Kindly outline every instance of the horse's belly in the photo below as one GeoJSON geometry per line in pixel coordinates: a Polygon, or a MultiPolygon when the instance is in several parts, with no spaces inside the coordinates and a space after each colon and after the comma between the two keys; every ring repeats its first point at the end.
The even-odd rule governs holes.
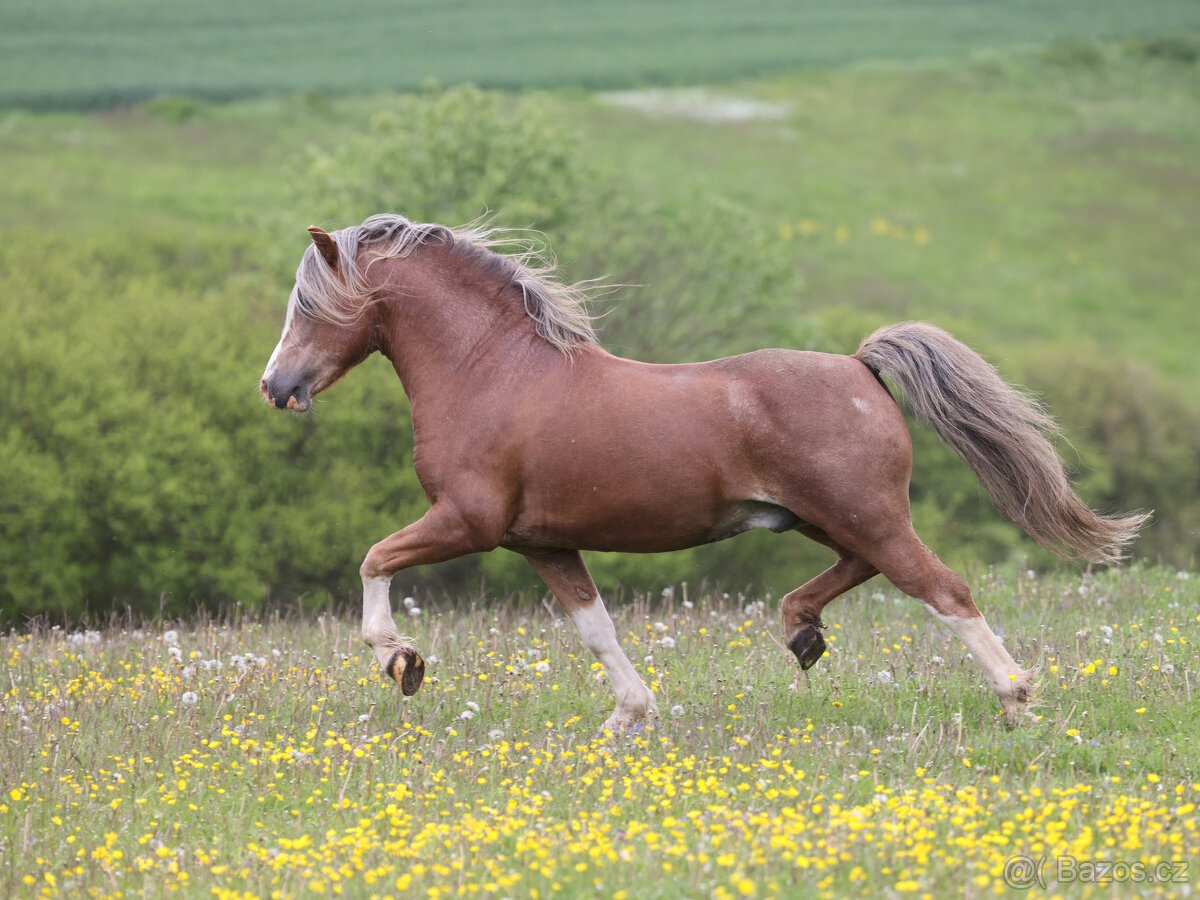
{"type": "Polygon", "coordinates": [[[674,551],[726,539],[754,528],[767,528],[778,533],[795,528],[802,520],[789,510],[768,502],[749,499],[721,505],[716,509],[694,506],[685,502],[666,500],[653,507],[631,504],[620,510],[590,509],[587,504],[565,505],[553,514],[524,516],[513,523],[503,541],[505,546],[645,553],[674,551]]]}

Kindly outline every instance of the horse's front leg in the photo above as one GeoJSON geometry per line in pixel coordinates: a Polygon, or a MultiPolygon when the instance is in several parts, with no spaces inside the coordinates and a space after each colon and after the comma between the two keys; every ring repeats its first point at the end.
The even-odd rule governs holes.
{"type": "Polygon", "coordinates": [[[616,695],[616,708],[603,727],[609,732],[620,732],[658,716],[654,696],[639,677],[618,642],[614,626],[601,597],[578,551],[525,552],[526,558],[573,620],[584,643],[603,665],[616,695]]]}
{"type": "Polygon", "coordinates": [[[412,639],[399,635],[392,615],[389,596],[391,580],[396,572],[414,566],[441,562],[494,547],[495,543],[483,539],[479,528],[472,528],[456,509],[446,504],[435,504],[422,518],[373,546],[359,569],[363,584],[363,639],[373,650],[384,671],[397,682],[405,695],[413,695],[420,687],[424,678],[425,662],[412,645],[412,639]]]}

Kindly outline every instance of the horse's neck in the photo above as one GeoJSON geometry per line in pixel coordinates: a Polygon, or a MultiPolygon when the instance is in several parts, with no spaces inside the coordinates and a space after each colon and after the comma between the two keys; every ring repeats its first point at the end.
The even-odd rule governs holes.
{"type": "Polygon", "coordinates": [[[392,362],[412,401],[507,380],[515,371],[529,373],[558,352],[536,334],[533,321],[526,315],[520,300],[500,295],[509,289],[493,286],[484,287],[443,264],[439,254],[426,252],[388,265],[381,311],[382,349],[392,362]]]}

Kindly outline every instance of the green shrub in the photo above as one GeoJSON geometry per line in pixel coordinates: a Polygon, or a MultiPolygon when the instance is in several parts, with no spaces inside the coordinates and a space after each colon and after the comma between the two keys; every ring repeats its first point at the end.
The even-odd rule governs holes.
{"type": "Polygon", "coordinates": [[[1073,424],[1065,435],[1075,447],[1065,449],[1064,458],[1079,460],[1081,493],[1097,508],[1117,512],[1135,509],[1154,510],[1154,516],[1133,548],[1136,555],[1182,566],[1192,565],[1200,555],[1200,408],[1177,392],[1163,385],[1151,370],[1132,361],[1109,355],[1094,346],[1077,346],[1049,354],[1033,369],[1031,382],[1045,386],[1046,396],[1062,421],[1073,424]]]}
{"type": "Polygon", "coordinates": [[[1193,36],[1163,36],[1151,38],[1134,38],[1126,41],[1124,47],[1131,55],[1183,64],[1194,64],[1200,57],[1200,38],[1193,36]]]}
{"type": "Polygon", "coordinates": [[[1097,45],[1089,41],[1077,39],[1059,41],[1050,45],[1043,50],[1040,55],[1043,61],[1050,64],[1071,67],[1081,67],[1094,68],[1102,65],[1104,61],[1104,54],[1097,45]]]}
{"type": "Polygon", "coordinates": [[[374,115],[369,130],[329,152],[310,147],[297,185],[302,204],[326,220],[352,224],[376,212],[398,212],[413,220],[457,224],[467,222],[490,210],[509,226],[557,229],[577,212],[575,187],[582,178],[572,152],[574,139],[556,119],[549,104],[534,94],[515,99],[465,86],[444,90],[432,85],[422,94],[402,96],[399,109],[374,115]]]}
{"type": "Polygon", "coordinates": [[[282,318],[276,284],[243,269],[237,260],[244,236],[202,242],[180,233],[125,234],[69,246],[32,232],[8,235],[0,250],[0,314],[8,326],[0,337],[0,376],[7,387],[0,401],[0,447],[5,450],[6,472],[0,491],[0,621],[43,613],[65,618],[117,609],[178,614],[234,602],[257,608],[269,595],[288,598],[313,589],[337,590],[357,582],[357,565],[370,543],[414,517],[424,500],[406,459],[411,440],[406,402],[390,370],[367,366],[326,414],[301,419],[270,413],[256,387],[282,318]]]}

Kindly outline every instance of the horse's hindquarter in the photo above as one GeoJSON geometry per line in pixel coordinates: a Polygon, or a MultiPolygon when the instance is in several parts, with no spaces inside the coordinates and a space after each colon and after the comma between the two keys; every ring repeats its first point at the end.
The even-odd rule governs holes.
{"type": "Polygon", "coordinates": [[[502,543],[515,547],[547,547],[648,552],[677,549],[727,537],[757,525],[783,530],[807,518],[822,492],[813,488],[849,458],[860,455],[872,437],[862,408],[903,421],[887,393],[856,359],[775,349],[699,364],[651,365],[594,353],[583,356],[559,375],[529,393],[523,414],[521,480],[516,513],[502,543]]]}

